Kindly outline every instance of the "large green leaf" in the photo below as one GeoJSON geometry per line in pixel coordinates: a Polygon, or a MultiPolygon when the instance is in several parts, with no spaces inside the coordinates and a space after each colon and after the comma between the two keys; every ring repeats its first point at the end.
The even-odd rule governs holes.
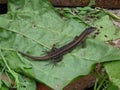
{"type": "MultiPolygon", "coordinates": [[[[29,54],[38,56],[39,55],[44,55],[43,51],[51,49],[53,44],[56,44],[56,47],[60,47],[71,41],[75,36],[80,34],[85,28],[85,25],[76,21],[72,19],[64,21],[60,17],[56,12],[55,10],[50,4],[47,0],[16,0],[18,1],[12,0],[8,0],[10,1],[9,6],[9,10],[8,14],[0,16],[0,46],[1,52],[8,64],[10,68],[16,72],[23,74],[47,85],[56,90],[60,90],[73,80],[75,78],[79,76],[86,75],[91,71],[94,65],[95,64],[99,62],[105,62],[117,60],[120,60],[120,50],[117,49],[109,45],[105,44],[104,40],[105,41],[110,39],[117,38],[120,34],[114,35],[115,29],[108,16],[105,16],[99,20],[95,22],[96,27],[97,26],[101,26],[104,28],[100,29],[100,34],[94,39],[91,37],[87,38],[86,43],[86,48],[82,48],[79,46],[74,50],[70,53],[64,55],[63,60],[54,67],[51,66],[53,65],[46,65],[51,61],[33,61],[27,58],[22,56],[15,51],[19,50],[29,54]],[[108,35],[107,40],[105,37],[106,33],[108,35]],[[114,37],[110,37],[109,34],[113,36],[114,37]]],[[[0,61],[4,61],[2,57],[0,57],[0,61]]]]}

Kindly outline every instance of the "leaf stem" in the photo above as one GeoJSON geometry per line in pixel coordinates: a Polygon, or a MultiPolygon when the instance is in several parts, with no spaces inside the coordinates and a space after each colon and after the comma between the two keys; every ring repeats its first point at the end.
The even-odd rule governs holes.
{"type": "Polygon", "coordinates": [[[0,47],[1,50],[13,51],[17,52],[16,51],[16,50],[12,48],[0,47]]]}

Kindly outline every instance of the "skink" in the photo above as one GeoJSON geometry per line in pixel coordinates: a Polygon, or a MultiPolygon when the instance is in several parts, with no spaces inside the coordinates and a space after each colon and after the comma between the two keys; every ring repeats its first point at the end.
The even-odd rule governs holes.
{"type": "Polygon", "coordinates": [[[53,47],[49,53],[48,51],[48,54],[44,56],[32,56],[27,54],[20,51],[18,51],[21,55],[25,56],[34,60],[37,60],[42,61],[51,59],[55,61],[53,62],[58,62],[62,60],[63,55],[73,50],[78,44],[82,43],[87,36],[88,35],[97,29],[94,27],[90,27],[86,29],[80,34],[80,35],[75,37],[74,40],[63,46],[59,48],[53,47]]]}

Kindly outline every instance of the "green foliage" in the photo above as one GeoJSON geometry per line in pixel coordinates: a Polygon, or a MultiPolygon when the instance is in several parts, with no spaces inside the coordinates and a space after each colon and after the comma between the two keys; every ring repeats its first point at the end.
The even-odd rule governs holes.
{"type": "Polygon", "coordinates": [[[120,60],[120,50],[117,49],[111,46],[106,44],[105,41],[111,39],[118,38],[120,34],[114,35],[115,29],[114,25],[112,23],[107,15],[102,15],[99,20],[95,20],[91,25],[97,26],[98,28],[102,27],[104,28],[100,29],[100,34],[94,39],[92,38],[93,34],[92,34],[87,38],[86,43],[86,48],[82,48],[79,46],[74,50],[72,52],[65,55],[64,56],[61,62],[57,64],[58,65],[53,68],[52,69],[52,65],[46,65],[51,61],[33,61],[27,58],[22,56],[15,51],[19,50],[29,54],[38,56],[43,54],[42,50],[43,51],[51,49],[53,44],[56,44],[56,47],[60,47],[71,41],[77,35],[78,35],[87,27],[83,19],[82,21],[84,22],[80,23],[79,24],[78,20],[71,18],[66,20],[62,20],[58,14],[47,0],[9,0],[9,10],[8,14],[0,16],[0,51],[1,49],[0,56],[0,64],[1,66],[5,66],[5,68],[13,77],[16,82],[18,90],[19,90],[21,86],[21,82],[24,82],[25,86],[26,86],[25,90],[35,90],[35,82],[32,80],[28,80],[26,84],[23,77],[18,75],[21,74],[33,78],[33,79],[46,84],[47,85],[56,90],[60,90],[66,86],[68,84],[75,78],[79,76],[86,75],[91,71],[96,63],[102,62],[106,62],[120,60]],[[106,38],[105,36],[107,33],[108,37],[106,38]],[[31,85],[34,84],[33,86],[31,85]]]}
{"type": "Polygon", "coordinates": [[[120,61],[117,61],[113,62],[105,63],[105,68],[108,74],[110,79],[114,84],[120,88],[120,77],[119,79],[120,75],[120,61]]]}
{"type": "Polygon", "coordinates": [[[74,19],[79,22],[83,23],[88,26],[89,26],[93,25],[95,21],[106,15],[107,12],[103,11],[105,10],[94,8],[96,9],[94,9],[90,7],[86,7],[82,8],[83,7],[78,7],[76,8],[66,8],[58,9],[61,16],[68,19],[72,19],[70,18],[74,19]]]}

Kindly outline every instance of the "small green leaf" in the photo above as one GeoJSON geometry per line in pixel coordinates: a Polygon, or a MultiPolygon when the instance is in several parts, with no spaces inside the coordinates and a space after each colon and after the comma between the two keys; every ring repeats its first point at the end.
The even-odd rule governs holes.
{"type": "Polygon", "coordinates": [[[110,79],[114,84],[120,88],[120,61],[114,61],[116,62],[111,62],[103,64],[105,65],[105,68],[108,74],[110,79]]]}

